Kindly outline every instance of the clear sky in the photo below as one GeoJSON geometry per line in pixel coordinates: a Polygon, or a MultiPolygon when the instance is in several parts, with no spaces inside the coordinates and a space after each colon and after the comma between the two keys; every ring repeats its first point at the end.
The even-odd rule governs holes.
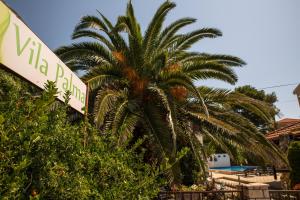
{"type": "MultiPolygon", "coordinates": [[[[165,22],[168,23],[182,17],[193,17],[198,19],[197,23],[184,30],[188,31],[203,27],[214,27],[219,29],[224,33],[222,38],[204,40],[193,46],[193,50],[201,52],[230,54],[241,57],[247,62],[246,66],[236,70],[239,77],[238,86],[248,84],[252,85],[258,88],[263,88],[281,84],[300,83],[300,64],[298,59],[300,59],[300,0],[294,0],[176,0],[177,6],[171,13],[165,22]]],[[[24,20],[33,31],[52,49],[72,43],[70,36],[74,27],[81,17],[88,14],[96,14],[96,8],[110,19],[115,21],[118,15],[124,14],[127,1],[123,0],[25,0],[21,1],[13,0],[6,0],[6,3],[14,9],[24,20]]],[[[296,85],[285,87],[266,89],[267,92],[275,91],[279,99],[277,106],[281,109],[282,117],[300,117],[300,109],[295,96],[292,92],[296,85]]],[[[152,16],[156,9],[164,0],[133,0],[137,16],[143,29],[147,26],[152,16]]],[[[232,86],[216,81],[207,81],[196,83],[219,87],[232,88],[232,86]]]]}

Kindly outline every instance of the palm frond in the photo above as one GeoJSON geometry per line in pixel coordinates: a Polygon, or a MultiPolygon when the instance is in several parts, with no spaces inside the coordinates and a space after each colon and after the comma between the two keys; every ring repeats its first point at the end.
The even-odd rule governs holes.
{"type": "Polygon", "coordinates": [[[118,142],[119,144],[123,144],[130,139],[139,119],[140,118],[136,115],[127,112],[122,121],[121,125],[118,130],[119,139],[118,142]]]}
{"type": "Polygon", "coordinates": [[[190,93],[194,95],[194,97],[198,99],[200,102],[207,116],[209,115],[207,108],[205,104],[204,100],[191,79],[188,76],[181,72],[177,72],[167,73],[161,72],[159,78],[163,80],[165,85],[174,86],[182,86],[186,88],[190,93]]]}
{"type": "Polygon", "coordinates": [[[185,55],[184,59],[181,60],[181,62],[187,62],[191,61],[195,62],[205,62],[209,63],[211,62],[221,64],[228,66],[233,66],[233,67],[237,66],[237,67],[241,66],[246,65],[246,62],[239,58],[234,56],[226,55],[213,54],[199,53],[187,53],[189,54],[185,55]]]}
{"type": "Polygon", "coordinates": [[[117,106],[116,110],[114,114],[114,118],[112,124],[112,128],[111,126],[112,132],[113,134],[117,134],[118,130],[119,130],[121,125],[122,125],[122,121],[125,117],[128,111],[127,108],[128,110],[128,102],[129,104],[128,100],[125,100],[118,105],[117,106]]]}
{"type": "Polygon", "coordinates": [[[79,43],[75,43],[69,46],[64,46],[59,48],[54,52],[64,61],[72,60],[76,59],[80,59],[82,57],[102,60],[108,63],[109,64],[115,64],[115,62],[109,50],[104,47],[98,43],[94,42],[83,42],[79,43]]]}
{"type": "Polygon", "coordinates": [[[80,21],[76,26],[74,30],[75,32],[86,29],[90,28],[98,30],[108,31],[108,30],[107,26],[103,23],[104,22],[95,16],[92,16],[88,15],[83,17],[82,17],[80,21]]]}
{"type": "Polygon", "coordinates": [[[183,18],[174,22],[165,28],[161,33],[158,40],[159,41],[158,48],[164,48],[170,41],[173,37],[176,32],[187,25],[194,23],[197,20],[193,18],[183,18]]]}
{"type": "Polygon", "coordinates": [[[175,130],[175,124],[172,116],[173,114],[169,104],[169,101],[166,93],[161,88],[154,86],[150,87],[148,89],[153,92],[160,101],[164,107],[167,111],[167,120],[169,127],[171,131],[173,144],[173,154],[177,153],[176,152],[176,138],[177,138],[175,130]]]}
{"type": "Polygon", "coordinates": [[[109,31],[112,31],[114,27],[112,23],[110,22],[111,21],[107,19],[109,18],[106,18],[98,9],[97,11],[102,18],[104,22],[105,25],[107,25],[105,26],[109,28],[109,31]]]}
{"type": "Polygon", "coordinates": [[[194,63],[190,63],[183,65],[182,70],[182,71],[186,73],[192,78],[196,80],[215,79],[217,79],[222,80],[231,84],[235,84],[237,80],[237,76],[234,71],[230,68],[221,64],[215,63],[210,63],[196,62],[194,63]]]}
{"type": "Polygon", "coordinates": [[[114,104],[119,97],[121,96],[121,93],[119,91],[113,90],[100,90],[97,95],[95,100],[94,121],[98,128],[102,126],[104,122],[105,116],[109,111],[111,111],[114,106],[114,104]]]}
{"type": "Polygon", "coordinates": [[[118,66],[104,65],[100,66],[96,66],[91,69],[87,74],[82,77],[82,78],[89,86],[91,90],[93,90],[99,88],[101,85],[106,84],[110,84],[118,82],[122,79],[123,76],[122,71],[118,66]]]}
{"type": "Polygon", "coordinates": [[[92,38],[98,40],[98,41],[104,43],[102,44],[106,45],[106,47],[112,51],[116,50],[115,49],[115,48],[112,43],[108,40],[102,35],[97,32],[90,30],[81,30],[73,32],[72,37],[72,39],[85,38],[92,38]]]}
{"type": "Polygon", "coordinates": [[[198,113],[190,111],[185,113],[187,114],[186,115],[192,119],[192,120],[197,122],[197,120],[199,124],[207,123],[207,124],[212,126],[216,129],[220,131],[225,131],[230,134],[233,135],[237,134],[239,132],[238,129],[237,129],[229,124],[212,116],[206,117],[208,116],[202,113],[198,113]]]}
{"type": "Polygon", "coordinates": [[[167,1],[163,3],[159,8],[152,19],[145,33],[143,44],[143,49],[145,49],[145,57],[146,59],[149,55],[149,54],[154,46],[153,44],[155,43],[159,33],[162,27],[163,22],[168,12],[176,6],[176,4],[168,1],[167,1]]]}
{"type": "Polygon", "coordinates": [[[161,113],[159,109],[155,106],[146,105],[144,111],[144,116],[143,116],[146,121],[148,129],[151,130],[152,137],[154,137],[157,144],[159,144],[159,145],[165,156],[165,158],[175,158],[174,151],[173,153],[174,146],[173,148],[173,143],[170,143],[170,141],[173,141],[172,135],[169,130],[169,128],[166,124],[165,121],[165,117],[164,113],[161,113]]]}
{"type": "Polygon", "coordinates": [[[215,38],[219,36],[222,36],[222,32],[217,29],[209,28],[203,28],[183,35],[176,40],[176,44],[175,45],[174,50],[178,51],[182,51],[187,49],[189,48],[195,43],[204,38],[215,38]]]}

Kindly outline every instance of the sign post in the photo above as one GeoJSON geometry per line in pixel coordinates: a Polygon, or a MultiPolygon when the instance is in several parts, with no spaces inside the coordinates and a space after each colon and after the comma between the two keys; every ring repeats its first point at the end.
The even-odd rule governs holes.
{"type": "Polygon", "coordinates": [[[87,133],[88,118],[88,105],[89,97],[88,99],[89,95],[89,82],[87,82],[86,97],[85,112],[84,121],[85,125],[84,129],[85,127],[84,134],[84,139],[83,143],[85,148],[87,145],[87,140],[88,134],[87,136],[88,131],[87,133]]]}

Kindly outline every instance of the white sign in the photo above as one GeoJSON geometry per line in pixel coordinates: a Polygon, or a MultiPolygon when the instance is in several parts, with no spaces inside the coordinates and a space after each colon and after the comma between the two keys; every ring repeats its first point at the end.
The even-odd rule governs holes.
{"type": "Polygon", "coordinates": [[[68,89],[71,93],[69,105],[83,114],[86,98],[86,85],[42,42],[6,5],[0,1],[0,63],[39,87],[43,89],[47,80],[55,81],[59,92],[58,99],[63,100],[64,94],[68,89]]]}

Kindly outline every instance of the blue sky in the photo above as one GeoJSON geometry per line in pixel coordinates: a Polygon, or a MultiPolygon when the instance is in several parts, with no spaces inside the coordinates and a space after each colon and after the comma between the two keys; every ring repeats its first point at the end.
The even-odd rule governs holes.
{"type": "MultiPolygon", "coordinates": [[[[230,54],[238,56],[247,62],[246,66],[236,70],[239,77],[238,86],[248,84],[252,85],[258,88],[263,88],[277,85],[293,83],[300,83],[300,68],[298,59],[300,58],[300,11],[300,0],[228,0],[224,1],[216,0],[176,0],[177,6],[170,14],[165,22],[168,23],[182,17],[193,17],[199,20],[195,24],[185,29],[187,31],[203,27],[212,27],[220,29],[223,33],[223,37],[204,40],[193,46],[192,50],[201,52],[230,54]]],[[[72,43],[70,36],[74,27],[81,17],[88,14],[96,14],[96,8],[110,19],[115,20],[117,16],[124,13],[127,1],[123,0],[47,0],[28,0],[24,1],[10,0],[6,0],[7,4],[17,11],[31,29],[52,49],[72,43]]],[[[279,99],[277,105],[280,109],[283,117],[300,117],[300,109],[295,96],[292,93],[296,85],[285,87],[266,89],[267,92],[275,91],[279,99]]],[[[147,26],[152,16],[156,9],[164,0],[133,0],[137,16],[143,29],[147,26]]],[[[217,81],[197,82],[197,84],[205,84],[210,86],[232,88],[230,85],[217,81]]]]}

